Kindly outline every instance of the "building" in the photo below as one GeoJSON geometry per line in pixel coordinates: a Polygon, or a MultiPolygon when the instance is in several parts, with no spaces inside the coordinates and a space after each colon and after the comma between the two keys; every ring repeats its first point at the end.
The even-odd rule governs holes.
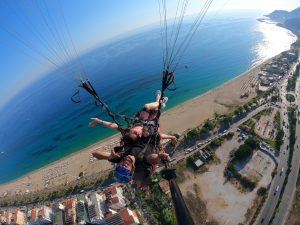
{"type": "Polygon", "coordinates": [[[247,125],[243,125],[242,128],[242,130],[246,132],[249,132],[253,129],[247,125]]]}
{"type": "Polygon", "coordinates": [[[10,224],[12,221],[12,214],[10,210],[11,209],[6,209],[4,212],[4,223],[10,224]]]}
{"type": "Polygon", "coordinates": [[[5,210],[4,209],[0,209],[0,223],[5,223],[6,219],[5,218],[5,210]]]}
{"type": "Polygon", "coordinates": [[[125,207],[126,205],[125,199],[123,195],[123,189],[119,186],[115,185],[111,185],[111,186],[105,189],[104,189],[103,193],[104,192],[106,198],[106,202],[108,207],[114,210],[118,210],[125,207]]]}
{"type": "Polygon", "coordinates": [[[26,223],[26,214],[22,212],[17,208],[15,208],[11,210],[12,212],[10,214],[10,220],[12,224],[21,225],[25,225],[26,223]]]}
{"type": "Polygon", "coordinates": [[[79,200],[77,203],[76,208],[76,217],[79,225],[80,224],[86,224],[87,220],[88,221],[86,208],[85,206],[85,202],[83,200],[79,200]]]}
{"type": "Polygon", "coordinates": [[[260,85],[263,86],[270,86],[271,82],[265,77],[261,77],[260,81],[260,85]]]}
{"type": "Polygon", "coordinates": [[[109,211],[106,205],[106,198],[104,194],[98,194],[97,192],[93,192],[93,193],[87,195],[86,198],[88,211],[88,215],[91,222],[99,222],[103,221],[105,212],[109,211]]]}
{"type": "Polygon", "coordinates": [[[131,210],[128,208],[123,208],[117,213],[113,214],[106,218],[105,219],[105,225],[136,225],[140,224],[136,211],[132,210],[131,210]]]}
{"type": "Polygon", "coordinates": [[[198,168],[199,168],[204,164],[200,159],[196,159],[198,160],[194,161],[195,166],[198,168]]]}
{"type": "Polygon", "coordinates": [[[268,64],[265,69],[267,72],[272,73],[278,74],[281,75],[283,74],[283,70],[280,68],[282,67],[274,63],[271,64],[268,64]]]}
{"type": "Polygon", "coordinates": [[[28,210],[27,215],[28,219],[28,223],[31,225],[41,225],[52,224],[52,219],[53,215],[51,207],[43,206],[39,208],[34,208],[30,210],[28,210]]]}
{"type": "Polygon", "coordinates": [[[297,53],[292,51],[286,51],[282,53],[283,57],[287,58],[287,59],[289,63],[296,62],[297,58],[297,53]]]}
{"type": "Polygon", "coordinates": [[[51,208],[46,206],[42,206],[39,211],[38,214],[39,221],[43,224],[47,224],[52,223],[52,214],[53,216],[52,210],[51,208]]]}
{"type": "Polygon", "coordinates": [[[76,207],[77,199],[75,198],[68,198],[70,199],[66,199],[63,203],[64,207],[65,207],[63,213],[64,221],[66,225],[76,225],[76,207]]]}
{"type": "Polygon", "coordinates": [[[53,212],[53,225],[60,225],[64,223],[63,220],[64,222],[64,216],[63,211],[59,210],[57,210],[53,212]]]}
{"type": "Polygon", "coordinates": [[[27,215],[28,219],[28,223],[31,225],[33,225],[37,223],[38,216],[37,209],[30,209],[29,211],[28,209],[27,215]]]}

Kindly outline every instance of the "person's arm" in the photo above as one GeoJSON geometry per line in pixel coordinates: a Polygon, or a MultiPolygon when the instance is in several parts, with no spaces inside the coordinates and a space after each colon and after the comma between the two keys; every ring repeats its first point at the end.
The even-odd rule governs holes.
{"type": "Polygon", "coordinates": [[[121,156],[117,153],[115,153],[114,148],[110,153],[105,151],[96,151],[92,152],[93,157],[97,158],[99,160],[108,160],[116,158],[118,158],[121,156]]]}
{"type": "Polygon", "coordinates": [[[167,161],[171,160],[170,159],[170,157],[168,153],[163,152],[156,154],[157,153],[151,154],[147,157],[147,162],[153,165],[158,164],[160,163],[162,159],[163,159],[167,161]]]}
{"type": "Polygon", "coordinates": [[[95,124],[100,124],[106,127],[114,129],[118,129],[119,128],[117,124],[115,123],[104,121],[100,119],[96,118],[91,118],[92,121],[89,124],[90,127],[97,125],[95,124]]]}
{"type": "Polygon", "coordinates": [[[176,136],[164,134],[165,133],[160,133],[161,140],[162,139],[171,139],[172,143],[175,144],[177,143],[177,139],[176,136]]]}

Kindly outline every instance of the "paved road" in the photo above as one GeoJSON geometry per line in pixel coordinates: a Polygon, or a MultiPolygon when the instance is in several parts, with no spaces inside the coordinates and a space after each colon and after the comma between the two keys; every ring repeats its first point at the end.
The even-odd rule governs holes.
{"type": "MultiPolygon", "coordinates": [[[[258,113],[263,110],[266,109],[266,105],[262,105],[254,110],[248,114],[243,118],[240,120],[232,124],[228,130],[228,131],[232,131],[234,132],[237,130],[238,126],[245,122],[246,121],[251,118],[258,113]]],[[[185,153],[185,149],[181,149],[180,151],[176,151],[172,157],[177,159],[173,162],[175,163],[180,160],[189,156],[193,154],[196,150],[191,152],[192,153],[187,154],[185,153]]],[[[208,138],[212,140],[217,137],[218,137],[218,134],[216,134],[211,136],[208,138]]],[[[205,146],[209,144],[208,142],[207,144],[203,145],[199,148],[197,148],[197,150],[200,149],[205,148],[205,146]]],[[[197,147],[196,146],[196,145],[192,147],[189,148],[197,147]]],[[[269,153],[273,154],[273,152],[271,152],[269,153]]],[[[202,142],[204,142],[203,140],[202,142]]]]}
{"type": "MultiPolygon", "coordinates": [[[[297,121],[298,119],[296,126],[296,143],[294,147],[294,151],[293,155],[291,172],[289,175],[288,180],[279,208],[278,212],[275,217],[273,223],[273,225],[283,225],[285,222],[292,205],[295,194],[296,188],[296,184],[298,176],[300,161],[300,151],[299,147],[300,143],[300,127],[298,114],[298,110],[297,111],[297,121]]],[[[300,108],[300,99],[299,95],[300,87],[300,81],[298,77],[297,81],[296,88],[295,92],[297,97],[296,100],[296,104],[298,104],[298,108],[299,110],[300,108]]]]}
{"type": "MultiPolygon", "coordinates": [[[[283,126],[284,134],[285,132],[284,142],[281,148],[281,152],[284,153],[280,155],[278,164],[277,173],[272,182],[271,185],[268,198],[261,213],[256,222],[256,224],[268,225],[271,218],[274,210],[279,199],[280,192],[284,182],[286,174],[287,165],[289,150],[289,130],[286,125],[288,124],[288,120],[287,111],[288,103],[286,100],[286,93],[287,77],[279,84],[280,89],[280,93],[282,101],[281,114],[282,122],[285,121],[285,126],[283,126]],[[281,172],[283,167],[283,172],[281,172]]],[[[282,221],[287,209],[283,209],[284,204],[280,204],[279,210],[272,224],[281,224],[280,220],[282,221]]],[[[289,202],[290,200],[286,195],[284,202],[289,202]]],[[[286,186],[286,190],[292,188],[292,186],[286,186]]],[[[292,172],[290,175],[291,176],[292,172]]]]}
{"type": "MultiPolygon", "coordinates": [[[[258,218],[257,223],[255,224],[260,224],[267,225],[269,222],[272,216],[273,210],[274,210],[276,205],[279,198],[279,194],[281,190],[281,188],[284,182],[287,165],[288,153],[287,147],[289,143],[289,132],[286,126],[284,127],[283,127],[285,135],[284,142],[280,149],[281,153],[278,162],[277,173],[273,179],[270,189],[268,198],[262,211],[262,212],[258,218]]],[[[284,89],[285,91],[286,82],[283,82],[282,86],[283,88],[281,92],[282,103],[281,106],[281,113],[282,123],[284,120],[286,125],[287,123],[287,111],[285,94],[284,89]]]]}

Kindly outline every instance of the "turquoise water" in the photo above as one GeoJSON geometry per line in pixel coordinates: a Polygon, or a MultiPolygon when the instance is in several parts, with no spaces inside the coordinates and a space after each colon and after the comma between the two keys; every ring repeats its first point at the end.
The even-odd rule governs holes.
{"type": "MultiPolygon", "coordinates": [[[[71,74],[55,71],[30,85],[16,96],[0,110],[0,151],[5,153],[0,155],[0,183],[7,182],[77,151],[82,148],[114,134],[112,130],[101,127],[89,128],[87,125],[91,118],[96,116],[109,120],[104,110],[95,106],[91,97],[81,90],[81,103],[75,104],[69,99],[75,91],[78,80],[74,79],[77,69],[75,65],[71,74]]],[[[217,18],[203,25],[199,33],[197,33],[182,60],[182,64],[176,72],[177,91],[165,93],[169,97],[168,108],[172,107],[216,87],[249,69],[258,60],[265,60],[256,46],[262,45],[262,40],[266,41],[263,31],[259,30],[260,23],[255,19],[258,14],[252,13],[232,14],[217,18]],[[183,68],[188,64],[188,69],[183,68]]],[[[160,88],[162,65],[162,56],[160,42],[160,29],[153,26],[140,32],[136,31],[97,48],[81,57],[87,76],[91,80],[102,99],[110,106],[113,111],[128,115],[132,115],[146,102],[154,101],[155,91],[160,88]]],[[[286,31],[282,31],[287,43],[291,41],[291,34],[286,31]]],[[[266,45],[268,49],[272,49],[272,45],[266,45]]]]}

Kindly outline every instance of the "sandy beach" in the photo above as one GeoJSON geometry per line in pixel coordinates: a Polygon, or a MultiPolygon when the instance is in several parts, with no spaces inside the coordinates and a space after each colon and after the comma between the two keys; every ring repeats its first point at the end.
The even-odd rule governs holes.
{"type": "MultiPolygon", "coordinates": [[[[162,129],[165,133],[170,132],[182,132],[189,128],[192,128],[197,126],[207,119],[213,117],[215,113],[224,114],[232,110],[236,106],[248,101],[255,96],[255,91],[251,84],[257,83],[257,75],[260,70],[262,64],[242,74],[222,85],[199,96],[185,102],[167,111],[163,112],[162,116],[160,120],[162,129]],[[250,94],[248,98],[240,98],[241,94],[248,90],[250,94]]],[[[15,180],[5,184],[0,185],[0,196],[13,195],[17,193],[22,194],[26,192],[32,192],[42,190],[46,187],[50,188],[59,185],[64,185],[77,178],[81,171],[87,176],[103,171],[111,169],[111,164],[106,161],[100,161],[94,160],[91,156],[91,152],[97,149],[109,151],[112,147],[118,144],[120,136],[116,135],[111,137],[79,151],[71,155],[15,180]]],[[[93,127],[92,129],[97,129],[97,127],[93,127]]],[[[270,62],[271,59],[264,63],[270,62]]]]}

